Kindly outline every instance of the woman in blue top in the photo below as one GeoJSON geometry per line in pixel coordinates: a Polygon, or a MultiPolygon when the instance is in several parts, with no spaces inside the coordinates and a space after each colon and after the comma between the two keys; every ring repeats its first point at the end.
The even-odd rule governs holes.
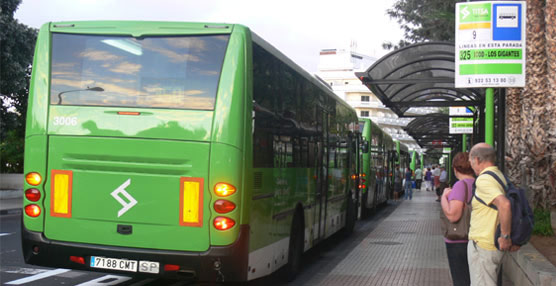
{"type": "MultiPolygon", "coordinates": [[[[472,200],[472,186],[475,180],[473,170],[470,165],[469,160],[469,156],[467,152],[459,152],[454,158],[452,164],[457,181],[452,188],[445,188],[441,197],[441,203],[442,209],[447,218],[452,222],[457,222],[461,218],[464,206],[472,200]],[[467,202],[464,201],[467,193],[467,202]]],[[[463,285],[470,285],[470,278],[467,255],[467,248],[468,240],[459,240],[455,241],[444,238],[446,246],[450,270],[454,286],[463,285]]]]}

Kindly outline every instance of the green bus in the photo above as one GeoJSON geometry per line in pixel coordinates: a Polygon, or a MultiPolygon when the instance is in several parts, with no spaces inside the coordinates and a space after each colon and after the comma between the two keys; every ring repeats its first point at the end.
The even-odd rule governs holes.
{"type": "Polygon", "coordinates": [[[388,199],[392,198],[393,186],[392,174],[395,164],[394,160],[396,152],[395,145],[390,135],[383,131],[377,124],[366,118],[359,118],[359,126],[363,142],[370,144],[369,153],[362,153],[361,175],[360,173],[362,183],[360,184],[361,194],[361,215],[365,217],[374,212],[379,205],[386,203],[388,199]]]}
{"type": "Polygon", "coordinates": [[[324,85],[244,26],[227,24],[124,21],[47,22],[39,31],[34,59],[26,125],[22,244],[25,261],[30,264],[94,271],[179,277],[201,281],[248,281],[284,269],[285,276],[291,280],[300,270],[302,253],[340,230],[352,231],[356,217],[355,200],[358,148],[358,122],[356,112],[324,85]]]}
{"type": "Polygon", "coordinates": [[[407,168],[411,168],[411,155],[407,146],[399,141],[395,139],[396,153],[396,160],[395,158],[396,165],[399,165],[400,169],[402,169],[404,173],[407,168]]]}

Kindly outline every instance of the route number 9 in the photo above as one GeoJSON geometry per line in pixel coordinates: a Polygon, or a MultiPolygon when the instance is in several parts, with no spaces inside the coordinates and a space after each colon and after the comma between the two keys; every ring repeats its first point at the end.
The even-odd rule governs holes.
{"type": "Polygon", "coordinates": [[[477,34],[475,30],[474,29],[472,33],[473,34],[473,38],[475,41],[477,34]]]}

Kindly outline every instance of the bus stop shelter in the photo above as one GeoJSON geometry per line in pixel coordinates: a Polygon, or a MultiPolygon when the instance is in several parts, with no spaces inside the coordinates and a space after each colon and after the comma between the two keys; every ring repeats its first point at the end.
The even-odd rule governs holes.
{"type": "MultiPolygon", "coordinates": [[[[444,148],[451,148],[452,152],[468,149],[471,144],[480,142],[484,140],[484,127],[482,123],[485,105],[484,96],[485,90],[478,88],[455,89],[455,48],[453,43],[443,42],[423,42],[401,48],[386,55],[377,61],[364,72],[357,72],[356,76],[367,86],[384,105],[392,110],[399,117],[409,117],[414,118],[405,128],[406,132],[415,139],[421,147],[427,149],[426,153],[431,155],[441,153],[444,148]],[[467,107],[473,110],[473,133],[468,136],[464,134],[449,134],[449,118],[462,116],[449,116],[448,108],[454,106],[467,107]],[[419,114],[411,112],[414,107],[438,107],[437,112],[429,114],[419,114]]],[[[495,139],[497,143],[499,156],[503,156],[504,135],[503,131],[504,113],[504,98],[502,89],[497,89],[495,95],[497,102],[496,107],[498,116],[495,121],[499,132],[495,139]]]]}

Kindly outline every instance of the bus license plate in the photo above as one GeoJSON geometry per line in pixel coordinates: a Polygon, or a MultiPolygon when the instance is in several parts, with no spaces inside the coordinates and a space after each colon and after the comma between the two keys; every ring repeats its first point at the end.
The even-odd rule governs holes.
{"type": "Polygon", "coordinates": [[[138,264],[136,260],[117,259],[111,258],[91,256],[90,267],[94,268],[98,268],[116,270],[126,271],[133,272],[137,272],[137,266],[138,264]]]}

